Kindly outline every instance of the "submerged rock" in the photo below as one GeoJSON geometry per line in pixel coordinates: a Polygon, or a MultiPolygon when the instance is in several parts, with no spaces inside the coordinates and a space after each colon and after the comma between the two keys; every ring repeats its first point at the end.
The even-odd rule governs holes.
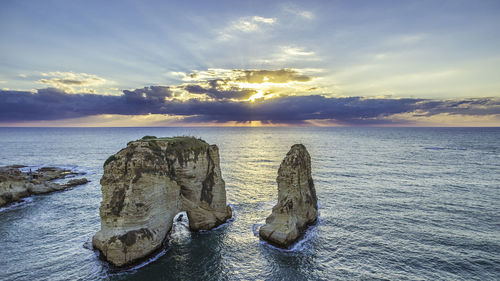
{"type": "Polygon", "coordinates": [[[63,190],[67,188],[87,183],[89,181],[85,178],[75,179],[70,180],[65,184],[54,183],[53,180],[59,179],[63,179],[71,175],[81,175],[81,173],[76,173],[69,170],[55,167],[44,167],[32,172],[23,172],[19,169],[27,166],[19,165],[11,165],[13,166],[0,167],[0,206],[2,206],[13,202],[18,201],[24,197],[30,196],[34,194],[43,194],[63,190]]]}
{"type": "Polygon", "coordinates": [[[185,211],[188,217],[190,229],[194,231],[211,229],[223,223],[232,216],[232,210],[226,203],[225,183],[222,178],[220,168],[218,147],[199,139],[188,137],[160,138],[147,136],[140,140],[129,142],[125,148],[109,158],[104,165],[104,173],[101,181],[103,198],[100,206],[101,228],[93,238],[93,246],[98,249],[109,262],[116,266],[123,266],[143,259],[161,248],[172,226],[174,217],[180,212],[185,211]]]}
{"type": "Polygon", "coordinates": [[[317,205],[317,198],[313,181],[311,174],[311,163],[310,156],[304,145],[300,144],[295,144],[287,154],[280,166],[277,179],[278,187],[278,204],[272,208],[272,213],[266,220],[266,224],[261,227],[258,234],[265,240],[279,247],[286,248],[295,242],[303,233],[308,226],[316,221],[318,216],[317,205]]]}

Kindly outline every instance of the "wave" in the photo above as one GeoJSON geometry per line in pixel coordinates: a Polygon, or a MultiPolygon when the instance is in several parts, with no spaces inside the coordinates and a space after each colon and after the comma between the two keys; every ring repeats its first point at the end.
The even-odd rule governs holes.
{"type": "Polygon", "coordinates": [[[59,165],[55,164],[45,163],[46,164],[33,165],[29,165],[19,168],[20,171],[24,173],[28,173],[30,170],[35,171],[41,168],[46,167],[54,167],[62,169],[70,170],[72,172],[83,175],[84,174],[89,175],[94,173],[88,168],[76,165],[59,165]]]}
{"type": "Polygon", "coordinates": [[[185,240],[185,239],[190,237],[191,236],[191,232],[189,229],[189,220],[188,220],[186,212],[181,212],[174,217],[174,222],[173,222],[171,230],[167,238],[168,242],[185,240]]]}
{"type": "Polygon", "coordinates": [[[165,248],[158,252],[158,253],[147,260],[137,265],[125,270],[126,271],[134,271],[143,267],[153,262],[154,262],[167,253],[167,248],[165,248]]]}
{"type": "Polygon", "coordinates": [[[89,237],[83,245],[84,248],[90,250],[94,250],[92,242],[92,237],[93,236],[89,237]]]}
{"type": "Polygon", "coordinates": [[[34,200],[32,196],[31,196],[20,199],[19,201],[18,201],[11,203],[4,207],[0,207],[0,213],[6,211],[18,208],[19,207],[23,207],[28,204],[32,202],[34,200]]]}
{"type": "MultiPolygon", "coordinates": [[[[318,217],[317,221],[313,224],[308,227],[302,237],[290,247],[287,249],[280,248],[273,245],[262,239],[258,242],[265,247],[271,248],[271,249],[286,253],[302,252],[309,249],[308,244],[309,246],[309,241],[313,240],[317,235],[317,228],[321,223],[322,221],[320,217],[318,217]]],[[[254,233],[254,235],[260,238],[259,233],[259,229],[263,224],[255,224],[252,226],[252,230],[254,233]]]]}
{"type": "Polygon", "coordinates": [[[424,149],[431,150],[459,150],[463,151],[467,150],[466,148],[456,147],[457,148],[449,147],[424,147],[424,149]]]}
{"type": "MultiPolygon", "coordinates": [[[[181,212],[174,217],[174,222],[171,230],[163,244],[162,248],[157,253],[136,265],[129,267],[120,268],[116,268],[111,266],[107,262],[103,262],[103,266],[109,269],[112,274],[110,275],[120,275],[125,274],[136,271],[141,268],[146,266],[156,261],[167,253],[170,247],[171,242],[175,240],[181,239],[192,232],[189,229],[189,221],[186,212],[181,212]],[[180,221],[178,219],[181,214],[183,215],[180,221]]],[[[233,217],[217,227],[209,230],[202,230],[198,233],[207,233],[221,228],[232,222],[236,219],[236,211],[235,213],[234,208],[231,204],[227,204],[233,209],[233,217]]],[[[94,251],[94,252],[98,258],[100,255],[99,251],[93,248],[92,241],[92,236],[87,241],[83,243],[83,247],[90,250],[94,251]]]]}
{"type": "Polygon", "coordinates": [[[217,230],[223,228],[233,222],[237,219],[237,213],[235,210],[235,209],[232,204],[228,204],[232,209],[232,217],[220,225],[214,228],[207,230],[202,230],[198,231],[198,233],[203,234],[217,230]]]}
{"type": "MultiPolygon", "coordinates": [[[[114,267],[109,264],[108,263],[103,261],[102,266],[103,264],[103,267],[108,269],[111,276],[113,275],[118,276],[132,273],[137,272],[137,270],[146,266],[156,261],[166,254],[168,251],[168,247],[164,247],[159,251],[155,254],[149,258],[133,266],[121,268],[114,267]]],[[[100,253],[97,251],[99,250],[94,250],[99,257],[100,253]]]]}

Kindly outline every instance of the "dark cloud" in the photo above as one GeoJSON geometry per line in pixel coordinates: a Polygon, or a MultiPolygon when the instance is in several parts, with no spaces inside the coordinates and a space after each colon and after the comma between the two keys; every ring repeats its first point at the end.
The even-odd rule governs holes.
{"type": "Polygon", "coordinates": [[[118,97],[87,94],[88,95],[68,94],[58,89],[50,88],[39,90],[35,93],[20,91],[0,91],[0,120],[4,122],[15,121],[42,120],[53,120],[80,117],[105,113],[110,112],[118,113],[116,101],[118,97]]]}
{"type": "Polygon", "coordinates": [[[266,123],[301,123],[307,120],[318,120],[331,119],[343,124],[358,125],[403,122],[407,121],[390,118],[395,114],[409,114],[413,116],[431,116],[444,113],[455,115],[500,115],[500,98],[483,98],[456,100],[398,99],[373,98],[367,99],[359,97],[331,98],[317,95],[303,96],[289,96],[251,102],[226,100],[202,101],[195,99],[185,101],[173,100],[164,100],[172,95],[168,87],[151,86],[141,89],[126,91],[120,96],[112,96],[89,94],[68,94],[60,90],[51,88],[39,90],[35,93],[19,91],[0,91],[0,122],[47,120],[54,120],[104,114],[138,115],[147,114],[167,114],[187,116],[186,122],[198,122],[202,121],[219,122],[234,121],[238,122],[259,121],[266,123]]]}
{"type": "Polygon", "coordinates": [[[338,122],[348,124],[352,123],[373,122],[372,118],[379,118],[397,113],[410,112],[415,109],[414,104],[420,100],[410,99],[396,99],[386,100],[370,99],[366,100],[358,97],[342,98],[329,98],[316,95],[311,96],[291,96],[266,100],[258,100],[254,103],[242,102],[220,102],[216,104],[205,103],[196,105],[197,112],[203,112],[198,116],[192,117],[188,120],[197,121],[214,121],[223,122],[230,121],[245,122],[254,120],[265,121],[276,123],[301,123],[306,120],[323,119],[334,119],[338,122]]]}
{"type": "Polygon", "coordinates": [[[168,86],[151,86],[149,87],[145,87],[141,89],[129,90],[123,90],[126,99],[132,100],[143,101],[145,100],[153,102],[163,102],[166,97],[172,97],[172,92],[168,86]]]}
{"type": "Polygon", "coordinates": [[[500,114],[500,98],[476,98],[474,99],[448,100],[442,101],[429,101],[419,104],[420,109],[425,112],[422,116],[430,116],[438,114],[445,113],[455,115],[459,114],[466,115],[475,115],[479,116],[484,115],[500,114]]]}
{"type": "Polygon", "coordinates": [[[233,86],[229,86],[225,80],[219,79],[214,79],[207,81],[208,86],[202,86],[198,84],[189,84],[184,86],[184,89],[190,93],[195,94],[204,94],[212,98],[217,99],[233,99],[246,100],[257,92],[255,90],[247,89],[243,89],[233,86]]]}

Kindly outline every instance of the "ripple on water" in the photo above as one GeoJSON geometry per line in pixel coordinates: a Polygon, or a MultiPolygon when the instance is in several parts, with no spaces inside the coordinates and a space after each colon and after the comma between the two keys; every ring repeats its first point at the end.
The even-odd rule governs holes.
{"type": "Polygon", "coordinates": [[[499,129],[358,128],[57,128],[0,128],[1,165],[19,163],[19,159],[35,167],[53,164],[88,172],[86,176],[91,182],[84,186],[61,192],[27,198],[25,202],[0,209],[0,279],[7,280],[339,280],[496,280],[500,271],[500,249],[499,228],[500,214],[498,184],[500,180],[499,129]],[[102,261],[85,241],[99,229],[100,179],[103,173],[102,164],[108,156],[122,149],[130,139],[140,139],[144,135],[168,136],[195,135],[220,146],[222,176],[226,182],[227,197],[235,212],[234,220],[213,231],[202,233],[190,233],[184,221],[174,231],[170,246],[148,261],[126,271],[115,271],[102,261]],[[258,238],[258,230],[275,205],[277,196],[276,175],[281,161],[293,143],[304,143],[311,154],[313,176],[321,209],[320,221],[289,251],[272,247],[258,238]]]}
{"type": "Polygon", "coordinates": [[[19,208],[27,207],[28,204],[32,203],[34,199],[33,196],[29,196],[31,197],[27,197],[23,198],[16,202],[11,203],[3,207],[0,207],[0,213],[7,211],[12,210],[19,208]]]}

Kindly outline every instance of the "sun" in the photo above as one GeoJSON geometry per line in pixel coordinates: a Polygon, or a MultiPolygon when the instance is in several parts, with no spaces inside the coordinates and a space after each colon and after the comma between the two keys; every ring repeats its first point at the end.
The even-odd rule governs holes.
{"type": "Polygon", "coordinates": [[[248,101],[255,102],[256,99],[259,99],[264,97],[264,91],[262,90],[257,90],[257,93],[248,98],[248,101]]]}

